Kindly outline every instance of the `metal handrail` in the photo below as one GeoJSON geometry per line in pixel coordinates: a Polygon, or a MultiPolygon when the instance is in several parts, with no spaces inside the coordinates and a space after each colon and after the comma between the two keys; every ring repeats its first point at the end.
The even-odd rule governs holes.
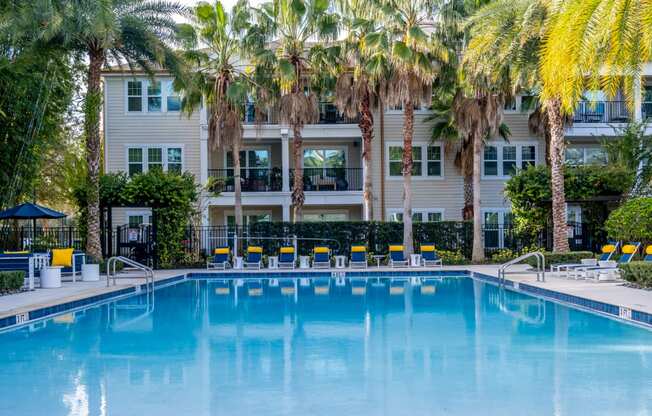
{"type": "Polygon", "coordinates": [[[110,258],[107,262],[107,287],[111,286],[110,285],[111,275],[113,279],[113,285],[116,286],[116,264],[118,261],[124,264],[140,270],[145,272],[146,286],[149,293],[150,289],[153,293],[154,285],[154,274],[153,269],[140,263],[123,256],[115,256],[110,258]]]}
{"type": "Polygon", "coordinates": [[[537,258],[537,269],[536,273],[537,277],[537,281],[545,282],[545,258],[542,252],[531,252],[522,255],[501,265],[498,271],[498,276],[500,285],[504,285],[505,279],[506,269],[511,266],[516,264],[528,258],[533,257],[537,258]]]}

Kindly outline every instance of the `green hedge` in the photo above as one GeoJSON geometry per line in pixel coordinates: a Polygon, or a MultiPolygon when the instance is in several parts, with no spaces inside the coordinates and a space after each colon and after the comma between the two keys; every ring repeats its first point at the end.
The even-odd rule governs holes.
{"type": "Polygon", "coordinates": [[[622,276],[626,281],[634,283],[646,288],[652,287],[652,264],[648,262],[638,261],[634,261],[634,262],[623,264],[619,266],[622,272],[622,276]]]}
{"type": "Polygon", "coordinates": [[[17,291],[24,285],[25,271],[0,271],[0,293],[11,293],[17,291]]]}
{"type": "MultiPolygon", "coordinates": [[[[579,263],[583,259],[595,258],[596,255],[592,252],[588,251],[574,251],[570,252],[543,252],[545,259],[546,267],[550,269],[550,265],[572,263],[570,264],[579,263]]],[[[536,264],[536,258],[529,258],[526,263],[535,266],[536,264]]]]}

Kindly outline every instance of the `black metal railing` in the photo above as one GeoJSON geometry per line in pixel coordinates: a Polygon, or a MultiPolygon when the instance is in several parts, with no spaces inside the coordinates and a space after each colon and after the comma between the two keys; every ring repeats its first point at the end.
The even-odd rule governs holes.
{"type": "MultiPolygon", "coordinates": [[[[270,169],[257,168],[253,169],[249,168],[241,169],[241,190],[244,192],[259,192],[282,191],[282,172],[280,168],[275,167],[270,169]]],[[[209,177],[216,178],[213,182],[211,191],[216,192],[234,192],[234,169],[209,169],[208,173],[209,177]]]]}
{"type": "MultiPolygon", "coordinates": [[[[261,109],[257,109],[253,103],[247,103],[244,108],[243,117],[243,124],[279,124],[279,118],[278,109],[275,108],[267,110],[261,109]]],[[[319,102],[319,121],[315,124],[358,124],[358,117],[348,117],[341,113],[334,104],[327,102],[319,102]]]]}
{"type": "Polygon", "coordinates": [[[0,249],[5,250],[28,250],[37,252],[50,250],[54,248],[58,248],[71,247],[81,251],[85,246],[85,235],[76,227],[36,227],[36,230],[30,226],[20,226],[18,227],[6,226],[0,229],[0,249]]]}
{"type": "Polygon", "coordinates": [[[621,123],[628,122],[631,117],[626,101],[580,101],[578,104],[574,113],[573,120],[574,123],[621,123]]]}
{"type": "MultiPolygon", "coordinates": [[[[360,191],[363,189],[362,168],[303,168],[303,175],[304,191],[360,191]]],[[[294,169],[290,169],[290,186],[294,181],[294,169]]]]}

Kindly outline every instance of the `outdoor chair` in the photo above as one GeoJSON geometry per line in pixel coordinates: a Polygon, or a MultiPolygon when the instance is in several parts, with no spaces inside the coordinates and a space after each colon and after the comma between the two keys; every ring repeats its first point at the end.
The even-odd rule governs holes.
{"type": "Polygon", "coordinates": [[[349,264],[351,268],[368,268],[367,255],[367,250],[365,246],[351,246],[351,255],[349,264]]]}
{"type": "Polygon", "coordinates": [[[392,268],[404,266],[402,267],[408,267],[408,261],[404,254],[404,249],[403,245],[389,245],[389,264],[392,268]]]}
{"type": "Polygon", "coordinates": [[[437,253],[434,245],[421,245],[420,247],[422,263],[424,267],[434,267],[436,266],[443,267],[442,260],[437,253]]]}
{"type": "Polygon", "coordinates": [[[247,249],[246,257],[244,261],[244,268],[249,268],[262,269],[262,255],[263,251],[262,247],[256,246],[249,246],[247,249]]]}
{"type": "Polygon", "coordinates": [[[286,269],[294,269],[296,264],[295,249],[293,246],[288,246],[284,247],[281,247],[280,250],[278,262],[278,267],[286,269]]]}
{"type": "Polygon", "coordinates": [[[326,247],[316,247],[313,249],[314,257],[312,263],[312,268],[331,268],[331,253],[330,248],[326,247]]]}
{"type": "Polygon", "coordinates": [[[608,244],[603,246],[601,250],[602,253],[598,259],[581,259],[579,263],[567,263],[561,264],[551,265],[551,272],[555,273],[556,272],[560,274],[564,271],[566,272],[566,277],[571,277],[570,271],[577,268],[590,267],[594,267],[598,266],[598,262],[603,261],[609,261],[618,248],[619,244],[618,242],[611,242],[608,244]]]}
{"type": "Polygon", "coordinates": [[[568,272],[577,278],[591,278],[598,281],[613,280],[620,278],[620,270],[618,266],[624,264],[631,262],[641,245],[641,242],[633,242],[622,246],[622,254],[618,261],[599,261],[598,266],[590,267],[580,267],[572,269],[568,272]]]}
{"type": "Polygon", "coordinates": [[[211,268],[224,270],[230,266],[229,259],[230,251],[229,247],[221,247],[214,249],[213,257],[207,261],[207,269],[211,269],[211,268]]]}

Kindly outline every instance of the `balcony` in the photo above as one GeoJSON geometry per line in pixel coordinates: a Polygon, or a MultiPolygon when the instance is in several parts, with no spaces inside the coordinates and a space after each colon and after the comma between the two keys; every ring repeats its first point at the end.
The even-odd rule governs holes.
{"type": "MultiPolygon", "coordinates": [[[[241,188],[242,192],[273,192],[282,190],[282,173],[280,168],[264,169],[256,168],[258,169],[241,169],[241,188]]],[[[208,176],[216,179],[211,190],[214,192],[234,192],[234,184],[233,169],[209,169],[208,176]]]]}
{"type": "MultiPolygon", "coordinates": [[[[319,102],[319,119],[317,124],[358,124],[358,117],[349,118],[340,113],[334,104],[326,102],[319,102]]],[[[279,119],[278,109],[275,108],[263,113],[258,112],[253,103],[249,103],[245,105],[243,121],[244,124],[279,124],[279,119]]]]}
{"type": "MultiPolygon", "coordinates": [[[[304,168],[304,191],[360,191],[363,189],[362,168],[304,168]]],[[[294,169],[290,169],[290,184],[293,184],[294,173],[294,169]]]]}
{"type": "MultiPolygon", "coordinates": [[[[629,121],[631,117],[630,112],[625,101],[580,101],[572,118],[574,123],[625,123],[629,121]]],[[[652,112],[652,103],[650,103],[650,109],[652,112]]],[[[643,107],[645,117],[645,103],[643,107]]]]}

